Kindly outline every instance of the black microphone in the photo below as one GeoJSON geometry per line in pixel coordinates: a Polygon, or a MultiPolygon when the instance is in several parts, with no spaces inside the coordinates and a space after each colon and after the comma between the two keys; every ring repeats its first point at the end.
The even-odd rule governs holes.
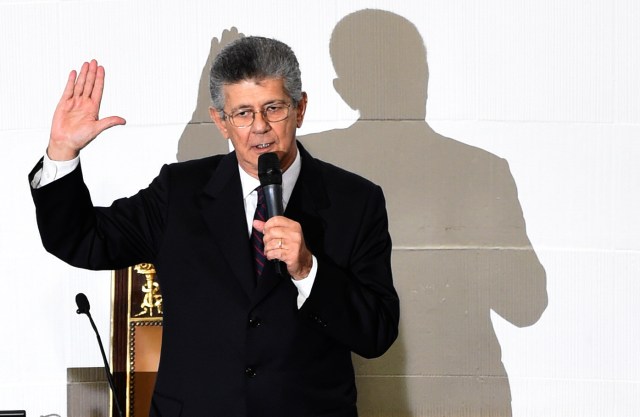
{"type": "Polygon", "coordinates": [[[119,416],[123,417],[123,415],[118,399],[113,379],[103,346],[99,333],[90,313],[90,304],[88,299],[84,293],[78,293],[75,298],[78,307],[77,314],[86,314],[97,337],[98,342],[104,363],[104,366],[113,397],[119,416]]]}
{"type": "Polygon", "coordinates": [[[86,295],[82,293],[78,293],[76,296],[75,300],[78,307],[77,311],[77,314],[85,314],[90,315],[89,310],[90,312],[90,304],[86,295]]]}
{"type": "MultiPolygon", "coordinates": [[[[284,214],[282,188],[282,173],[279,160],[275,152],[268,152],[270,153],[261,154],[258,159],[258,175],[264,193],[267,210],[267,220],[275,216],[280,216],[284,214]]],[[[280,260],[274,259],[276,271],[279,275],[283,275],[280,260]]]]}

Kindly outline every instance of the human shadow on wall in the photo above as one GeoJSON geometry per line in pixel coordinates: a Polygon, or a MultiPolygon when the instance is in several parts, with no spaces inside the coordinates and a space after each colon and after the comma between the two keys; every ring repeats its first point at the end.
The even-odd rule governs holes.
{"type": "Polygon", "coordinates": [[[515,184],[506,161],[488,152],[439,135],[425,122],[428,72],[424,42],[414,25],[403,17],[382,10],[362,10],[344,17],[333,30],[329,51],[337,76],[333,86],[348,105],[360,113],[359,119],[350,127],[304,136],[301,140],[314,156],[360,174],[383,187],[386,199],[394,250],[392,259],[395,284],[401,299],[401,326],[399,339],[383,357],[372,361],[355,358],[361,416],[511,416],[511,397],[508,376],[501,360],[501,348],[491,322],[491,309],[517,327],[533,325],[547,307],[546,275],[528,239],[515,184]]]}

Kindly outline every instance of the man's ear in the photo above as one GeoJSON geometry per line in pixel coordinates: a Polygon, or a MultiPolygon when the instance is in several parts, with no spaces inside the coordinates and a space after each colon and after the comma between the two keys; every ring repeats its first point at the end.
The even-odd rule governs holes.
{"type": "Polygon", "coordinates": [[[223,137],[227,140],[230,136],[227,129],[225,120],[222,119],[219,111],[212,107],[209,107],[209,113],[212,120],[213,121],[223,137]]]}
{"type": "Polygon", "coordinates": [[[302,125],[306,111],[307,103],[308,99],[307,94],[306,92],[302,92],[302,99],[297,103],[296,121],[297,126],[299,129],[302,125]]]}

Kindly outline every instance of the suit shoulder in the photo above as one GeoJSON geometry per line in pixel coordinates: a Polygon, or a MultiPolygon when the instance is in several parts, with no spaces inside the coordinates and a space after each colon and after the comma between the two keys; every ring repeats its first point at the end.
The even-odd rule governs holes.
{"type": "Polygon", "coordinates": [[[173,180],[183,183],[187,180],[186,183],[191,183],[196,184],[203,181],[208,181],[226,155],[216,155],[208,157],[180,162],[171,163],[163,166],[160,176],[164,175],[169,177],[173,180]]]}
{"type": "Polygon", "coordinates": [[[215,170],[215,169],[223,158],[228,155],[214,155],[207,157],[185,161],[171,163],[167,164],[167,168],[176,173],[183,172],[189,172],[205,170],[215,170]]]}

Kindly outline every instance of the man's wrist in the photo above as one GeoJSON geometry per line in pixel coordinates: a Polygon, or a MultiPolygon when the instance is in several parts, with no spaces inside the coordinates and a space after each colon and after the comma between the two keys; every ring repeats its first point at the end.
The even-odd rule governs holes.
{"type": "Polygon", "coordinates": [[[79,156],[79,152],[71,149],[54,146],[50,144],[47,148],[46,153],[47,157],[52,161],[59,162],[63,162],[70,161],[75,159],[79,156]]]}
{"type": "Polygon", "coordinates": [[[313,257],[314,256],[309,253],[307,262],[305,262],[303,266],[299,269],[299,271],[296,275],[292,275],[292,279],[299,281],[308,277],[310,274],[312,270],[314,265],[313,257]]]}
{"type": "Polygon", "coordinates": [[[41,188],[65,176],[76,169],[79,164],[79,156],[67,161],[58,161],[52,160],[46,152],[43,159],[42,169],[34,176],[34,180],[32,183],[32,188],[41,188]]]}
{"type": "Polygon", "coordinates": [[[304,303],[310,295],[313,286],[315,281],[318,270],[318,263],[316,257],[312,255],[312,266],[310,271],[307,277],[297,280],[292,277],[292,281],[298,290],[297,305],[300,309],[304,303]]]}

